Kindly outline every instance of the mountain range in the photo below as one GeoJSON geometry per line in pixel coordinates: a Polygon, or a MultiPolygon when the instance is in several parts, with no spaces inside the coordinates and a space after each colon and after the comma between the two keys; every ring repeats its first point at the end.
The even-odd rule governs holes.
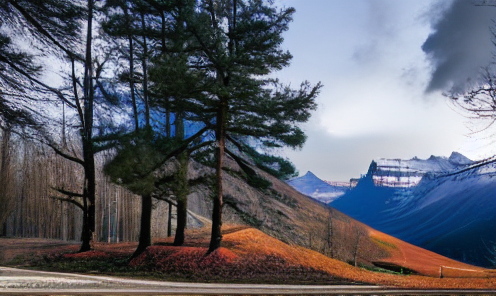
{"type": "Polygon", "coordinates": [[[455,151],[449,158],[433,156],[425,160],[414,158],[409,160],[389,159],[380,159],[372,161],[367,175],[361,178],[356,186],[331,203],[330,206],[378,230],[413,244],[456,260],[484,267],[494,267],[496,257],[496,166],[493,159],[478,162],[474,162],[455,151]]]}

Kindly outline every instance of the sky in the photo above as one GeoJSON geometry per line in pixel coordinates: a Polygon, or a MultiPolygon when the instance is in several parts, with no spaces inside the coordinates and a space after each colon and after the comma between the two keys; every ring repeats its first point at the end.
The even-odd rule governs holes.
{"type": "Polygon", "coordinates": [[[275,74],[279,79],[296,87],[305,80],[315,83],[321,81],[324,86],[317,100],[318,109],[303,127],[308,137],[305,146],[300,150],[285,150],[280,154],[288,158],[294,163],[301,175],[311,171],[322,179],[332,181],[347,181],[366,173],[371,160],[379,158],[394,158],[409,159],[416,156],[424,160],[432,155],[448,157],[454,150],[476,160],[496,154],[496,145],[489,145],[494,141],[481,133],[471,134],[474,124],[449,103],[443,92],[452,89],[463,91],[467,81],[476,81],[480,68],[489,64],[496,49],[492,42],[491,27],[496,28],[491,18],[496,18],[496,7],[473,6],[472,0],[331,0],[279,0],[277,5],[296,8],[294,19],[285,35],[283,47],[292,53],[293,58],[291,66],[275,74]]]}

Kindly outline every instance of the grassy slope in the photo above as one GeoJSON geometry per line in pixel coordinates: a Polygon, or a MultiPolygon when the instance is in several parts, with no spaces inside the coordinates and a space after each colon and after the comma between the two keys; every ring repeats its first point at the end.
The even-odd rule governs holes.
{"type": "MultiPolygon", "coordinates": [[[[264,190],[254,188],[248,185],[238,165],[232,159],[226,161],[227,171],[224,184],[225,192],[225,203],[223,209],[223,219],[224,223],[247,225],[258,229],[269,235],[289,244],[294,244],[317,251],[346,262],[353,260],[353,246],[354,242],[353,231],[354,220],[335,210],[329,208],[324,204],[300,193],[284,182],[255,167],[252,168],[261,176],[272,183],[271,187],[264,190]],[[332,217],[332,239],[331,243],[332,255],[329,246],[329,217],[332,217]]],[[[193,193],[189,197],[188,205],[192,211],[205,217],[210,217],[211,201],[209,188],[203,185],[199,185],[192,189],[193,193]]],[[[369,264],[373,260],[385,257],[389,254],[367,237],[361,237],[360,248],[367,251],[358,259],[363,263],[369,264]]]]}
{"type": "MultiPolygon", "coordinates": [[[[172,239],[160,239],[143,254],[131,262],[129,266],[125,264],[125,260],[132,252],[136,244],[132,243],[109,244],[97,243],[94,251],[78,254],[74,253],[77,249],[76,245],[63,246],[55,245],[50,249],[45,248],[42,252],[44,256],[33,257],[29,255],[24,255],[24,263],[40,268],[57,270],[143,276],[152,274],[157,278],[186,281],[199,281],[269,283],[283,283],[288,284],[303,283],[326,284],[365,283],[399,287],[422,288],[447,288],[452,289],[461,288],[488,289],[496,287],[496,280],[488,270],[478,269],[485,273],[486,278],[439,278],[414,275],[397,275],[374,272],[352,266],[341,261],[329,258],[317,252],[293,245],[289,245],[267,235],[257,229],[242,227],[225,227],[223,247],[210,255],[206,256],[209,228],[187,232],[187,245],[183,247],[171,247],[172,239]]],[[[434,268],[439,262],[457,267],[462,266],[457,262],[412,246],[381,233],[371,230],[370,234],[376,243],[399,251],[393,252],[387,260],[395,262],[401,258],[434,268]]],[[[471,269],[475,267],[462,265],[471,269]]]]}

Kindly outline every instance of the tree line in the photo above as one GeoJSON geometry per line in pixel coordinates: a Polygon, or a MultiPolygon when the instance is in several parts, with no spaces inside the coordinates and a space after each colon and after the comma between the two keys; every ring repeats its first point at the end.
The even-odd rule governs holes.
{"type": "MultiPolygon", "coordinates": [[[[74,177],[65,184],[45,182],[55,193],[53,197],[79,209],[81,213],[81,251],[90,250],[98,213],[96,204],[98,168],[95,161],[102,152],[108,156],[102,169],[110,180],[139,196],[141,201],[139,244],[134,257],[151,244],[151,218],[153,197],[165,200],[177,207],[177,226],[174,245],[183,245],[187,214],[187,199],[191,182],[205,182],[214,189],[211,240],[208,252],[216,250],[221,243],[224,162],[227,155],[241,167],[248,184],[258,187],[271,186],[251,167],[256,166],[280,178],[286,178],[295,174],[295,169],[289,161],[270,153],[281,147],[301,148],[306,138],[299,125],[309,119],[321,86],[303,82],[297,89],[282,83],[272,74],[288,66],[293,56],[282,48],[283,34],[289,28],[294,8],[278,8],[272,1],[250,0],[136,0],[130,1],[8,0],[0,4],[0,121],[3,139],[7,141],[11,133],[28,140],[40,142],[60,158],[74,166],[74,177]],[[214,174],[201,180],[191,180],[188,176],[188,165],[192,160],[214,169],[214,174]],[[60,68],[56,80],[46,71],[48,60],[60,68]],[[78,145],[69,145],[66,136],[69,132],[78,145]]],[[[3,156],[13,152],[2,145],[1,174],[9,174],[9,163],[3,156]]],[[[2,185],[0,194],[12,190],[6,185],[2,185]]]]}

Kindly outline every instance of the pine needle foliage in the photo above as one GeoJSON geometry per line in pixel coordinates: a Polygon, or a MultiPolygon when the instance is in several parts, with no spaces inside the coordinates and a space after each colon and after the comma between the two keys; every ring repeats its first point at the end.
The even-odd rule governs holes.
{"type": "Polygon", "coordinates": [[[58,54],[62,52],[69,52],[71,47],[76,47],[79,42],[80,19],[86,14],[85,10],[78,1],[62,0],[50,0],[46,1],[32,0],[8,0],[0,2],[0,115],[2,126],[6,124],[13,126],[32,127],[38,127],[37,118],[40,112],[33,107],[33,102],[42,100],[43,86],[38,81],[42,68],[35,60],[35,56],[32,51],[28,52],[20,47],[16,41],[28,42],[36,49],[42,49],[44,54],[58,54]]]}
{"type": "MultiPolygon", "coordinates": [[[[221,236],[220,231],[223,193],[222,184],[223,160],[228,139],[238,148],[250,144],[249,138],[253,138],[264,147],[284,147],[301,148],[306,138],[299,124],[308,120],[312,110],[316,109],[315,97],[319,94],[321,84],[312,85],[308,82],[303,82],[297,90],[282,84],[270,75],[274,72],[288,66],[292,57],[290,53],[282,49],[283,34],[289,27],[295,9],[291,8],[278,9],[272,1],[250,0],[205,0],[201,1],[179,1],[175,15],[177,20],[181,20],[170,29],[186,41],[183,52],[187,57],[178,60],[183,61],[178,68],[175,62],[164,61],[159,71],[161,77],[167,77],[167,86],[179,85],[185,81],[189,82],[187,97],[183,94],[181,102],[184,111],[203,123],[215,133],[216,185],[216,193],[214,199],[212,238],[209,253],[220,246],[221,236]],[[240,143],[233,139],[248,139],[240,143]],[[177,84],[173,80],[178,77],[177,84]]],[[[178,90],[168,88],[169,92],[174,93],[178,90]]]]}

